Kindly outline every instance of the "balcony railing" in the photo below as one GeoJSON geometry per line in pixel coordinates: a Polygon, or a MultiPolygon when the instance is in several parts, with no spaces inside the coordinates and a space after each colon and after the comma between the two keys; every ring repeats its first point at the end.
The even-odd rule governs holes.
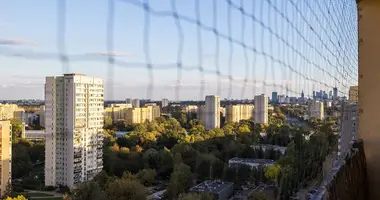
{"type": "Polygon", "coordinates": [[[366,160],[364,152],[363,144],[363,140],[358,140],[354,142],[351,150],[344,159],[336,161],[333,167],[331,174],[324,180],[320,189],[317,194],[314,196],[313,200],[334,200],[338,199],[345,200],[363,200],[368,199],[368,193],[367,189],[368,187],[366,165],[366,160]]]}

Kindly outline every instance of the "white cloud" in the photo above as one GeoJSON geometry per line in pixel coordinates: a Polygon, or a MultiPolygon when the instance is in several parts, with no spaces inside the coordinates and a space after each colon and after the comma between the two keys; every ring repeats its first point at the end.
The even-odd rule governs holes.
{"type": "Polygon", "coordinates": [[[0,38],[0,45],[29,45],[34,46],[39,45],[35,42],[23,39],[17,38],[0,38]]]}

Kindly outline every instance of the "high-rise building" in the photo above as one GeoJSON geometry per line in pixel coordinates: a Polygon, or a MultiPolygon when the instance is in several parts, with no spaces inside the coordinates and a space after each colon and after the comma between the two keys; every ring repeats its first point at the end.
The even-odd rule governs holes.
{"type": "Polygon", "coordinates": [[[350,146],[351,141],[357,139],[358,139],[358,111],[358,107],[357,103],[343,103],[342,106],[341,122],[340,135],[338,149],[338,156],[342,158],[346,157],[346,153],[350,151],[351,147],[350,146]]]}
{"type": "Polygon", "coordinates": [[[271,102],[275,104],[276,103],[278,103],[278,96],[277,92],[272,92],[272,100],[271,98],[272,101],[271,102]]]}
{"type": "Polygon", "coordinates": [[[45,90],[45,129],[46,133],[45,160],[45,185],[50,186],[56,186],[61,185],[71,187],[80,182],[91,180],[96,174],[102,170],[103,164],[102,158],[103,156],[103,127],[104,93],[103,80],[99,78],[88,77],[82,74],[65,74],[62,76],[50,77],[46,77],[45,90]]]}
{"type": "Polygon", "coordinates": [[[316,99],[316,91],[313,91],[313,99],[316,99]]]}
{"type": "Polygon", "coordinates": [[[314,100],[309,103],[308,109],[310,118],[316,118],[322,120],[324,119],[324,103],[322,101],[318,101],[314,100]]]}
{"type": "Polygon", "coordinates": [[[131,104],[132,106],[132,103],[133,99],[131,98],[127,98],[126,100],[126,104],[131,104]]]}
{"type": "Polygon", "coordinates": [[[304,99],[304,91],[302,90],[301,94],[301,98],[304,99]]]}
{"type": "Polygon", "coordinates": [[[135,108],[139,108],[140,106],[140,100],[138,99],[133,99],[132,102],[132,106],[135,108]]]}
{"type": "Polygon", "coordinates": [[[163,99],[162,100],[162,108],[167,107],[169,104],[169,100],[165,98],[163,99]]]}
{"type": "Polygon", "coordinates": [[[285,95],[278,95],[278,101],[281,105],[281,103],[285,103],[286,99],[285,95]]]}
{"type": "Polygon", "coordinates": [[[333,90],[333,100],[337,100],[338,98],[338,91],[337,87],[334,87],[333,90]]]}
{"type": "Polygon", "coordinates": [[[205,117],[205,121],[204,125],[207,130],[209,130],[215,128],[219,128],[220,126],[220,96],[210,95],[205,97],[205,112],[206,116],[205,117]]]}
{"type": "Polygon", "coordinates": [[[254,105],[244,104],[240,104],[238,105],[230,105],[226,106],[226,121],[229,122],[238,122],[241,120],[248,120],[252,118],[253,116],[254,105]]]}
{"type": "Polygon", "coordinates": [[[255,123],[268,123],[268,98],[266,95],[262,94],[263,95],[259,95],[255,96],[254,100],[255,114],[255,123]]]}
{"type": "Polygon", "coordinates": [[[354,102],[358,102],[358,86],[350,86],[349,93],[349,102],[354,103],[354,102]]]}
{"type": "Polygon", "coordinates": [[[11,179],[12,175],[11,172],[12,166],[11,168],[12,161],[11,163],[12,157],[12,138],[11,133],[12,133],[11,129],[12,129],[10,121],[0,121],[0,137],[1,135],[0,144],[0,154],[1,158],[0,171],[0,184],[1,196],[3,196],[7,190],[9,184],[11,184],[11,179]]]}
{"type": "Polygon", "coordinates": [[[41,127],[45,127],[45,106],[43,105],[40,106],[39,115],[39,123],[41,127]]]}

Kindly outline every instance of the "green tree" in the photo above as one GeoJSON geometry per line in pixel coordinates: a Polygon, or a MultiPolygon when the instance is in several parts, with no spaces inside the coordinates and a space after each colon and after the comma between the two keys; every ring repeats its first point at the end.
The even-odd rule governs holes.
{"type": "Polygon", "coordinates": [[[93,181],[88,181],[90,182],[86,182],[78,184],[78,186],[73,190],[72,195],[73,200],[102,200],[106,199],[106,195],[97,182],[93,181]]]}
{"type": "Polygon", "coordinates": [[[23,145],[17,144],[13,144],[12,147],[12,177],[15,178],[19,178],[27,174],[31,171],[33,166],[32,163],[28,150],[28,148],[23,145]]]}
{"type": "Polygon", "coordinates": [[[254,192],[249,196],[249,200],[271,200],[271,198],[270,198],[265,194],[262,192],[254,191],[256,192],[254,192]]]}
{"type": "Polygon", "coordinates": [[[11,197],[7,197],[6,200],[27,200],[24,196],[20,195],[18,195],[18,196],[13,198],[11,197]]]}
{"type": "Polygon", "coordinates": [[[17,139],[21,138],[22,133],[23,129],[23,125],[21,120],[16,119],[12,119],[10,122],[12,126],[12,142],[16,142],[17,139]]]}
{"type": "Polygon", "coordinates": [[[104,127],[109,128],[107,127],[112,127],[113,123],[113,121],[111,117],[107,116],[105,117],[104,118],[104,127]]]}
{"type": "Polygon", "coordinates": [[[154,183],[156,176],[157,175],[156,170],[152,169],[142,169],[144,170],[140,170],[136,175],[137,179],[141,182],[140,183],[146,186],[150,186],[154,183]]]}
{"type": "Polygon", "coordinates": [[[179,194],[187,192],[187,191],[191,186],[193,182],[193,177],[189,166],[186,165],[181,163],[174,166],[174,170],[171,176],[167,189],[164,194],[168,199],[176,199],[179,194]]]}
{"type": "Polygon", "coordinates": [[[277,164],[275,165],[265,167],[264,172],[265,177],[268,179],[275,181],[277,183],[278,183],[278,179],[281,168],[281,166],[277,164]]]}
{"type": "Polygon", "coordinates": [[[108,176],[106,172],[103,170],[95,176],[93,180],[94,181],[99,185],[102,190],[105,190],[108,184],[114,180],[116,178],[108,176]]]}
{"type": "Polygon", "coordinates": [[[146,198],[145,189],[143,185],[138,182],[133,180],[119,179],[118,179],[109,184],[107,188],[106,192],[108,199],[109,200],[145,200],[146,198]]]}

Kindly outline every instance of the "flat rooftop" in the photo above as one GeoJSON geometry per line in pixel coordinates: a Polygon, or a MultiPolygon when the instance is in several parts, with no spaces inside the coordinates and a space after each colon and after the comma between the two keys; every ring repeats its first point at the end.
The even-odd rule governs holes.
{"type": "Polygon", "coordinates": [[[288,148],[286,147],[276,145],[266,144],[261,144],[259,145],[251,145],[252,148],[270,148],[276,150],[285,150],[288,148]]]}
{"type": "Polygon", "coordinates": [[[231,159],[228,161],[241,162],[247,163],[260,164],[275,164],[275,161],[274,160],[266,159],[256,159],[244,158],[240,158],[236,157],[231,159]]]}
{"type": "Polygon", "coordinates": [[[231,182],[227,182],[219,180],[207,180],[203,182],[189,189],[191,190],[188,191],[195,192],[208,192],[214,194],[218,194],[227,188],[233,186],[233,183],[231,182]]]}

